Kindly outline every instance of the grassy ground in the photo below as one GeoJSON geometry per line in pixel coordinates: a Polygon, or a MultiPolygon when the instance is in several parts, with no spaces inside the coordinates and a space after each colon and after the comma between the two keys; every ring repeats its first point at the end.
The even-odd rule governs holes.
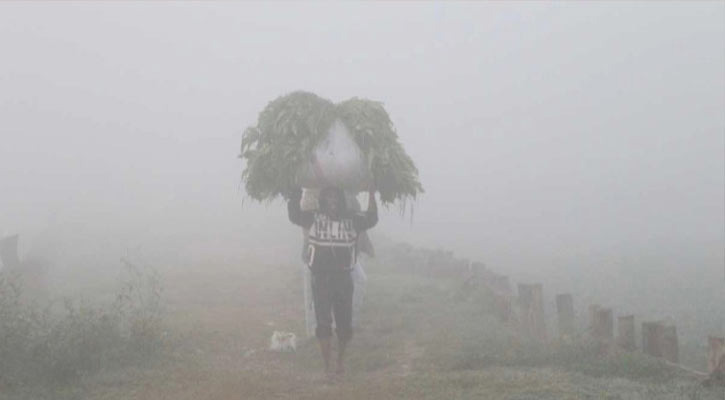
{"type": "Polygon", "coordinates": [[[601,358],[586,345],[561,343],[544,346],[523,340],[489,314],[489,297],[484,290],[461,292],[461,279],[427,276],[386,264],[385,257],[369,265],[367,292],[361,323],[350,346],[348,373],[339,383],[326,384],[322,381],[321,362],[315,340],[301,340],[296,353],[276,353],[265,350],[273,330],[291,331],[304,338],[301,273],[298,266],[229,259],[204,267],[193,265],[161,270],[164,287],[165,322],[161,355],[134,366],[101,369],[82,377],[74,384],[32,388],[0,395],[4,399],[34,398],[75,399],[377,399],[725,399],[723,389],[704,390],[695,382],[652,360],[632,355],[601,358]]]}

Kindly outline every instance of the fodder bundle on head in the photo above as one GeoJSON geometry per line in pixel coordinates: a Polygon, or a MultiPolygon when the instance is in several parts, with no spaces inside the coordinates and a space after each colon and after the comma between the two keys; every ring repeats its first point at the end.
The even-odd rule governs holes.
{"type": "MultiPolygon", "coordinates": [[[[381,103],[361,98],[353,98],[337,104],[311,93],[299,91],[275,99],[260,113],[257,125],[247,128],[243,135],[240,156],[246,163],[242,178],[249,196],[257,201],[270,200],[286,193],[292,188],[300,185],[300,174],[311,169],[310,165],[315,162],[315,153],[327,138],[333,134],[333,125],[338,121],[342,122],[364,160],[360,167],[362,173],[357,175],[370,177],[367,182],[360,180],[353,183],[353,190],[363,190],[371,183],[376,187],[384,205],[399,202],[403,204],[423,192],[416,166],[398,141],[398,137],[390,118],[381,103]]],[[[319,164],[315,174],[333,173],[337,171],[320,171],[319,164]]],[[[349,161],[337,160],[344,163],[349,161]]]]}

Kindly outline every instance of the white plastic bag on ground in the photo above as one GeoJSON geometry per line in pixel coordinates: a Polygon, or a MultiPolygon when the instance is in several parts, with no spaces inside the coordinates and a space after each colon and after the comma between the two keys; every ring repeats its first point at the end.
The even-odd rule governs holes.
{"type": "Polygon", "coordinates": [[[328,186],[336,186],[354,192],[364,190],[369,184],[371,176],[367,159],[353,138],[349,130],[342,121],[336,119],[329,130],[327,135],[314,149],[312,158],[298,176],[298,184],[304,187],[313,188],[322,188],[328,186]]]}
{"type": "Polygon", "coordinates": [[[269,349],[273,351],[282,352],[292,352],[296,351],[296,334],[289,332],[274,331],[272,336],[270,339],[270,345],[269,349]]]}

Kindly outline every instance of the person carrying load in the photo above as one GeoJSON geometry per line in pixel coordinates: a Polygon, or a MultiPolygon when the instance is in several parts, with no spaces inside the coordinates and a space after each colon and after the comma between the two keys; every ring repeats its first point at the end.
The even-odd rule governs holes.
{"type": "Polygon", "coordinates": [[[319,340],[326,371],[330,373],[330,341],[334,320],[340,345],[336,370],[342,374],[345,348],[352,335],[351,322],[358,322],[354,310],[360,306],[362,286],[353,287],[356,283],[365,280],[360,263],[355,263],[359,251],[371,255],[372,247],[364,231],[377,223],[377,199],[384,206],[397,204],[404,214],[408,203],[424,192],[416,166],[401,144],[393,123],[382,102],[356,97],[336,103],[307,91],[296,91],[278,97],[270,102],[259,114],[257,123],[245,129],[242,137],[239,157],[244,161],[242,179],[246,193],[251,199],[262,202],[272,201],[281,196],[288,200],[289,220],[303,227],[305,275],[304,282],[306,327],[310,332],[313,309],[316,326],[314,331],[319,340]],[[370,200],[367,212],[359,214],[355,196],[364,191],[370,191],[370,200]],[[316,199],[319,190],[325,193],[316,199]],[[312,304],[308,307],[309,296],[312,304]]]}
{"type": "Polygon", "coordinates": [[[302,211],[300,204],[302,188],[294,189],[288,199],[288,215],[291,222],[307,230],[309,237],[309,247],[306,260],[311,273],[313,301],[316,319],[316,327],[315,334],[318,339],[326,373],[331,376],[332,372],[330,362],[333,315],[338,343],[338,352],[335,373],[344,374],[344,356],[347,345],[352,336],[352,321],[354,285],[351,273],[356,257],[356,245],[359,234],[377,225],[378,219],[377,204],[374,190],[369,191],[368,210],[364,213],[356,213],[347,207],[343,190],[338,187],[325,187],[320,193],[318,210],[302,211]]]}

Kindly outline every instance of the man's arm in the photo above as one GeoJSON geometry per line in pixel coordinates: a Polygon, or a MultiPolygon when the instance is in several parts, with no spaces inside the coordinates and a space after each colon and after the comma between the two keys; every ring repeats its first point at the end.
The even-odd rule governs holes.
{"type": "Polygon", "coordinates": [[[300,202],[302,194],[302,188],[298,188],[293,190],[288,201],[288,216],[290,221],[294,224],[308,229],[312,224],[314,220],[314,213],[310,211],[302,211],[301,209],[300,202]]]}
{"type": "Polygon", "coordinates": [[[374,190],[370,190],[369,193],[368,208],[365,214],[360,215],[356,215],[353,221],[355,230],[361,232],[369,229],[373,227],[377,224],[378,220],[378,211],[376,199],[374,190]]]}

